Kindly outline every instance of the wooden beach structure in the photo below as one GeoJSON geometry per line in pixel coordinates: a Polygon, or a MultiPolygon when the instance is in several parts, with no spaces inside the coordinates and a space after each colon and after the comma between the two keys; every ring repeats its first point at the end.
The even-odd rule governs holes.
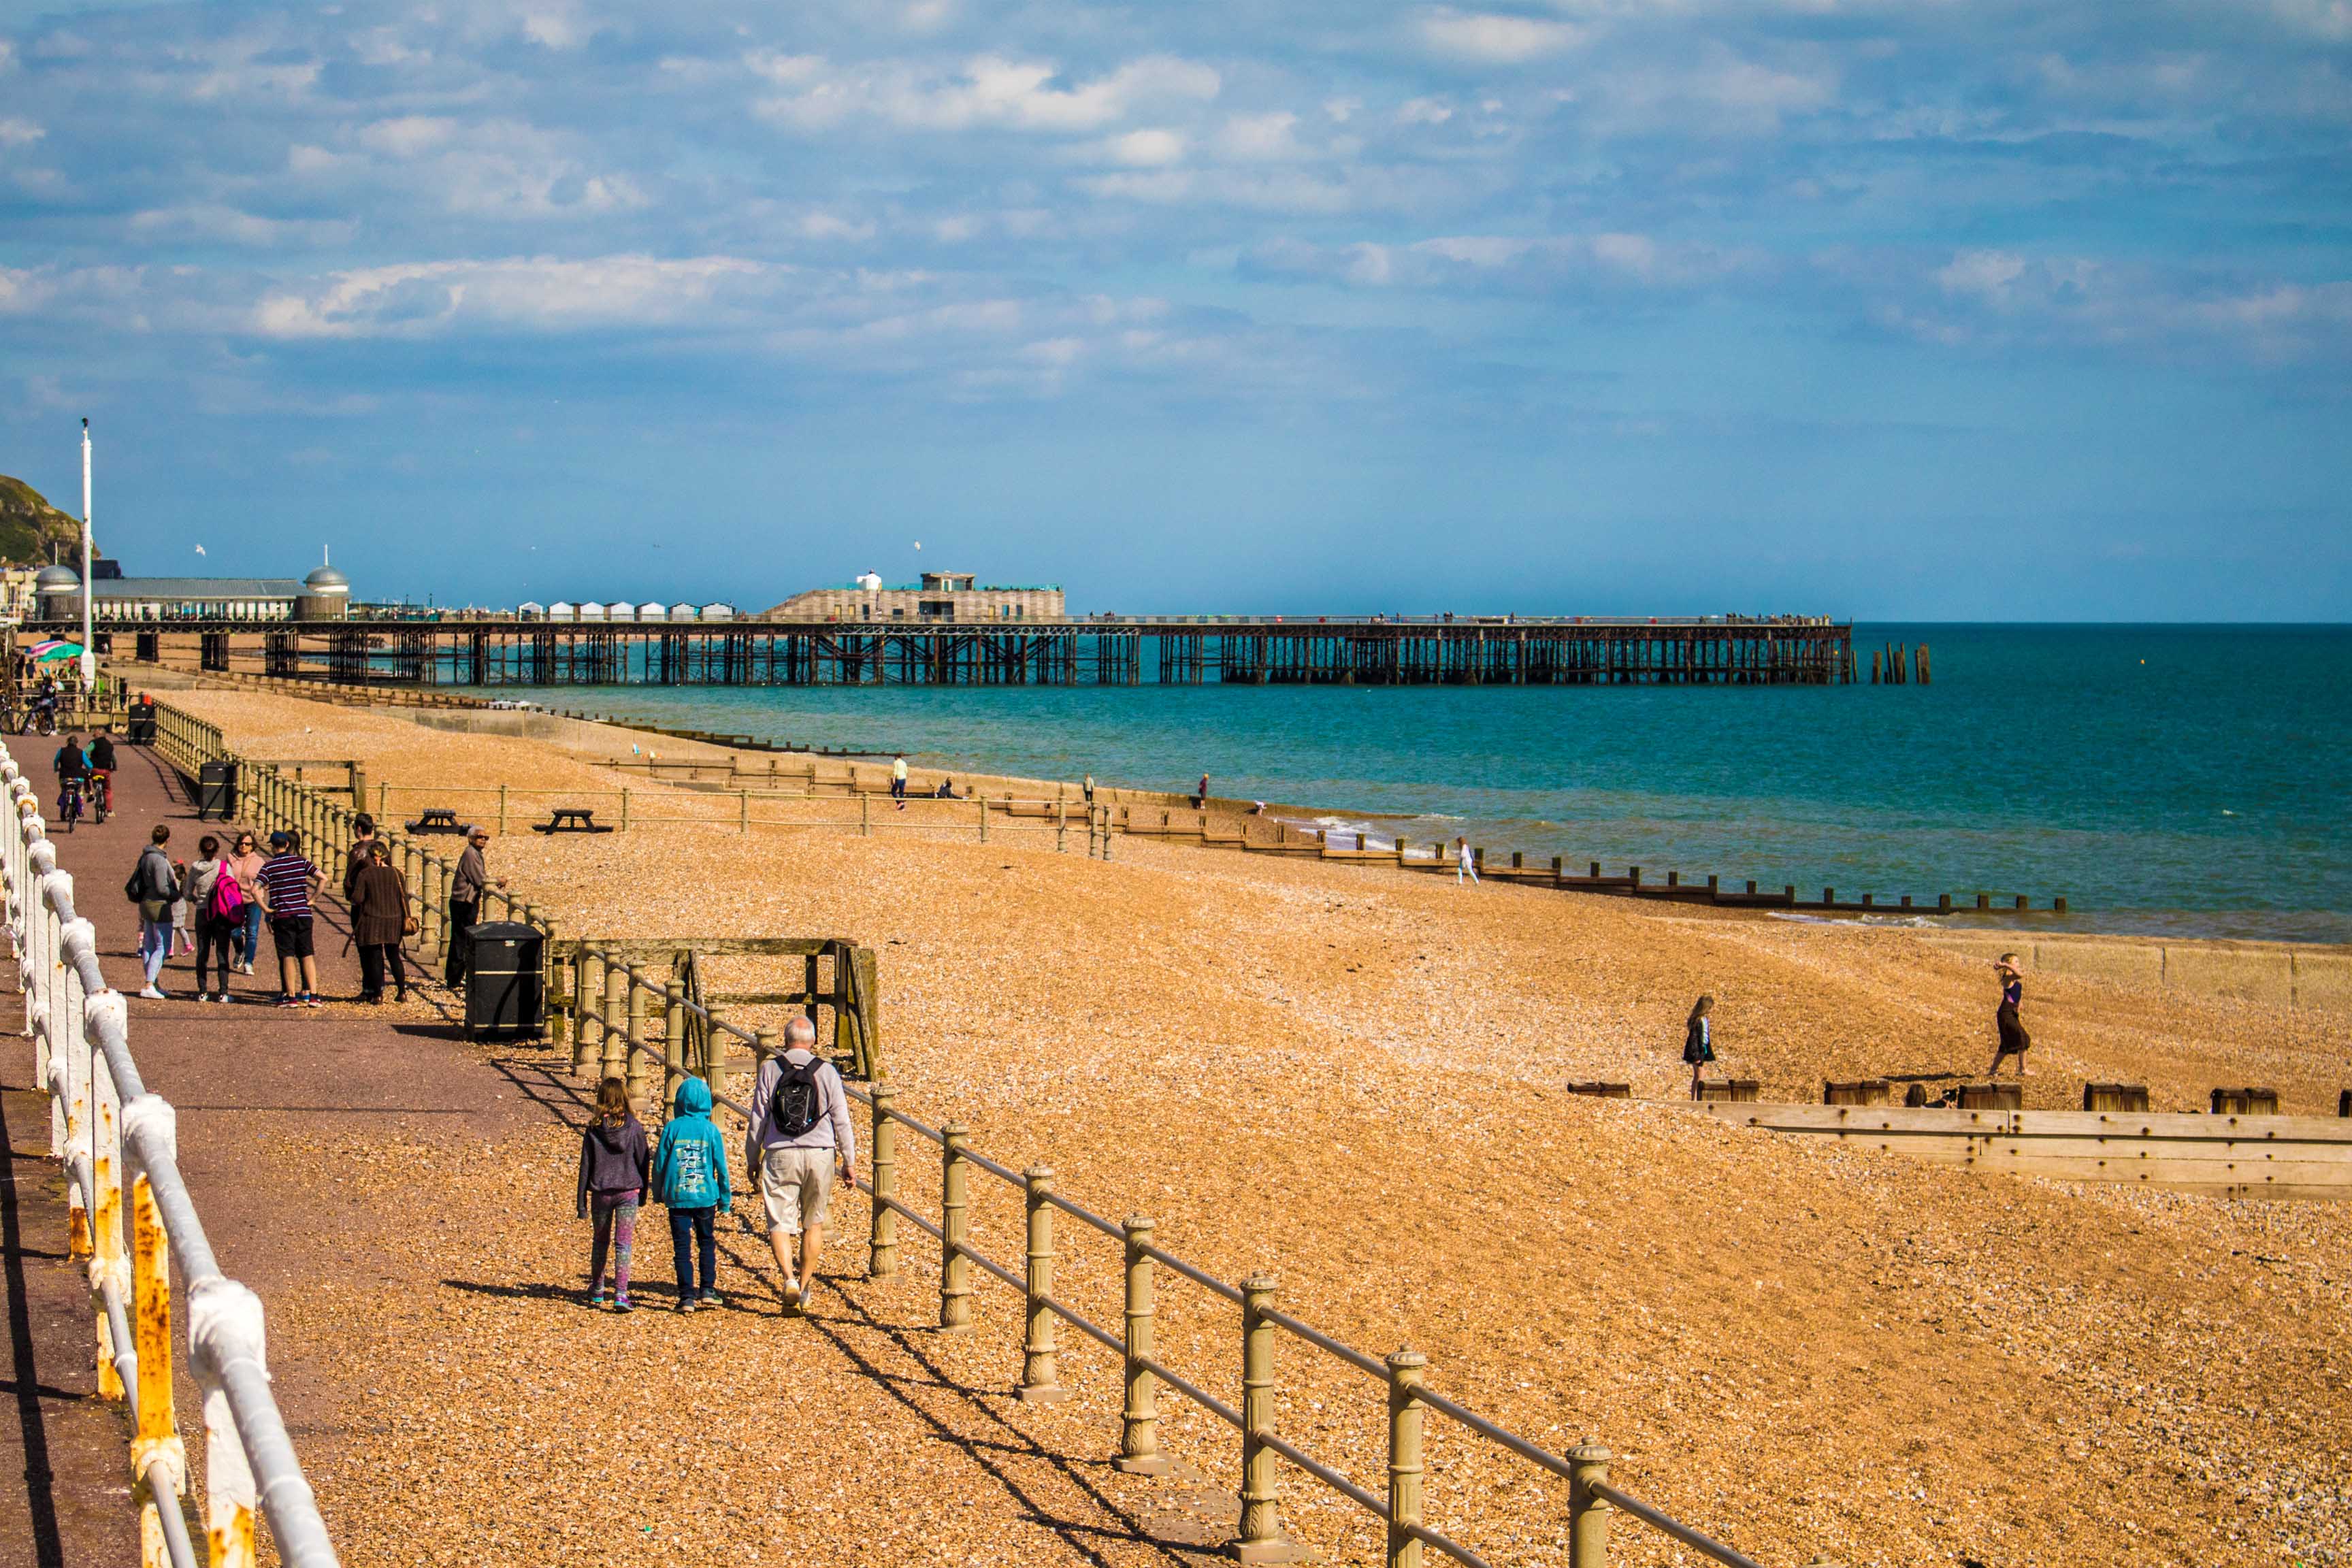
{"type": "Polygon", "coordinates": [[[672,686],[1372,685],[1847,685],[1858,679],[1852,625],[1822,617],[1223,616],[1097,617],[1048,621],[553,621],[512,616],[409,617],[354,606],[349,618],[263,622],[200,618],[99,623],[107,647],[126,637],[141,660],[162,659],[166,641],[194,647],[200,668],[348,683],[467,687],[642,684],[672,686]]]}

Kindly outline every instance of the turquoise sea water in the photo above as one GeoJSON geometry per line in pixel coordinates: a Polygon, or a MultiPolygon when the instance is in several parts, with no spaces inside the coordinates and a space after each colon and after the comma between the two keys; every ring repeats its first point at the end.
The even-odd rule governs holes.
{"type": "Polygon", "coordinates": [[[1857,627],[1862,654],[1887,641],[1932,646],[1933,685],[1813,689],[1536,688],[735,689],[562,688],[530,693],[551,705],[804,743],[906,751],[921,764],[1187,791],[1204,770],[1216,794],[1311,809],[1296,814],[1424,840],[1462,831],[1490,848],[1664,872],[1882,897],[2027,893],[2040,908],[2064,894],[2071,913],[2031,921],[2056,928],[2352,942],[2352,627],[1945,626],[1857,627]]]}

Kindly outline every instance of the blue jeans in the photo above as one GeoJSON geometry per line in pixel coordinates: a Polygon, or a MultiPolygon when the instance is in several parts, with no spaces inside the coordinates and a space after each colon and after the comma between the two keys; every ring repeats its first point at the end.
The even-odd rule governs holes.
{"type": "Polygon", "coordinates": [[[241,944],[241,963],[249,970],[257,959],[258,938],[264,917],[262,909],[257,900],[247,900],[241,907],[241,926],[235,934],[241,944]]]}
{"type": "Polygon", "coordinates": [[[715,1289],[715,1209],[711,1207],[689,1209],[671,1207],[668,1214],[680,1299],[709,1294],[715,1289]],[[699,1262],[699,1289],[695,1285],[694,1256],[689,1250],[689,1242],[698,1244],[699,1262]]]}
{"type": "Polygon", "coordinates": [[[160,921],[149,921],[142,918],[140,930],[139,950],[147,984],[155,987],[170,949],[173,928],[170,919],[160,921]]]}

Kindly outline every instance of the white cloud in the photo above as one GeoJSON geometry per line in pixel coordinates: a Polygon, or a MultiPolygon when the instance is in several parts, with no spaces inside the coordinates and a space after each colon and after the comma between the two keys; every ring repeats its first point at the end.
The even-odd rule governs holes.
{"type": "Polygon", "coordinates": [[[1100,146],[1105,160],[1128,167],[1164,167],[1181,162],[1185,150],[1185,141],[1181,133],[1161,127],[1125,132],[1110,138],[1100,146]]]}
{"type": "Polygon", "coordinates": [[[1463,59],[1487,64],[1517,64],[1554,55],[1580,43],[1584,35],[1580,27],[1559,21],[1508,15],[1469,13],[1443,9],[1426,15],[1420,25],[1423,37],[1436,51],[1463,59]]]}
{"type": "Polygon", "coordinates": [[[359,227],[355,219],[319,220],[280,220],[257,216],[224,204],[200,203],[140,211],[129,220],[134,233],[158,239],[191,235],[250,247],[273,247],[289,244],[329,245],[348,242],[359,227]]]}
{"type": "Polygon", "coordinates": [[[343,162],[339,155],[324,148],[310,144],[297,143],[289,148],[287,166],[289,173],[306,175],[322,174],[334,169],[343,162]]]}
{"type": "Polygon", "coordinates": [[[1297,142],[1294,133],[1298,117],[1288,112],[1235,115],[1227,121],[1214,137],[1214,147],[1223,157],[1239,161],[1287,161],[1307,156],[1307,150],[1297,142]]]}
{"type": "Polygon", "coordinates": [[[2005,297],[2012,284],[2026,271],[2026,258],[2014,253],[1989,250],[1962,251],[1934,275],[1937,283],[1948,293],[1971,295],[1995,301],[2005,297]]]}
{"type": "Polygon", "coordinates": [[[1452,119],[1455,110],[1443,99],[1429,97],[1411,99],[1399,107],[1395,117],[1398,123],[1405,125],[1440,125],[1452,119]]]}
{"type": "Polygon", "coordinates": [[[990,56],[975,57],[950,75],[933,74],[899,62],[837,68],[818,58],[753,53],[745,61],[757,74],[788,89],[756,106],[762,117],[798,128],[818,131],[854,118],[871,118],[908,130],[951,131],[985,128],[1080,133],[1108,128],[1139,111],[1175,102],[1214,99],[1223,85],[1216,70],[1167,55],[1134,59],[1105,76],[1065,87],[1055,65],[990,56]]]}
{"type": "Polygon", "coordinates": [[[782,270],[765,264],[723,256],[679,259],[625,254],[579,261],[545,258],[444,261],[365,268],[339,273],[309,287],[270,292],[253,308],[249,326],[263,336],[288,339],[425,336],[459,324],[546,331],[668,324],[701,313],[727,286],[773,278],[782,270]]]}
{"type": "Polygon", "coordinates": [[[0,148],[25,146],[39,140],[46,134],[44,129],[32,121],[19,117],[0,117],[0,148]]]}
{"type": "Polygon", "coordinates": [[[447,117],[405,116],[380,121],[364,127],[359,133],[360,143],[373,151],[396,158],[414,158],[448,145],[458,133],[458,121],[447,117]]]}

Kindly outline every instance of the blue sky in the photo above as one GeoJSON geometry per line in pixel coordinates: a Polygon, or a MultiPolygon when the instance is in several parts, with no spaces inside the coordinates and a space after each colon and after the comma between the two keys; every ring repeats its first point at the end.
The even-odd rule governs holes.
{"type": "Polygon", "coordinates": [[[867,569],[1063,583],[1084,610],[1792,611],[1877,618],[2347,618],[2352,589],[2352,0],[2093,3],[1582,0],[1514,5],[812,3],[55,6],[0,0],[0,465],[72,506],[79,415],[100,436],[99,538],[135,572],[292,570],[330,545],[365,596],[773,598],[867,569]]]}

